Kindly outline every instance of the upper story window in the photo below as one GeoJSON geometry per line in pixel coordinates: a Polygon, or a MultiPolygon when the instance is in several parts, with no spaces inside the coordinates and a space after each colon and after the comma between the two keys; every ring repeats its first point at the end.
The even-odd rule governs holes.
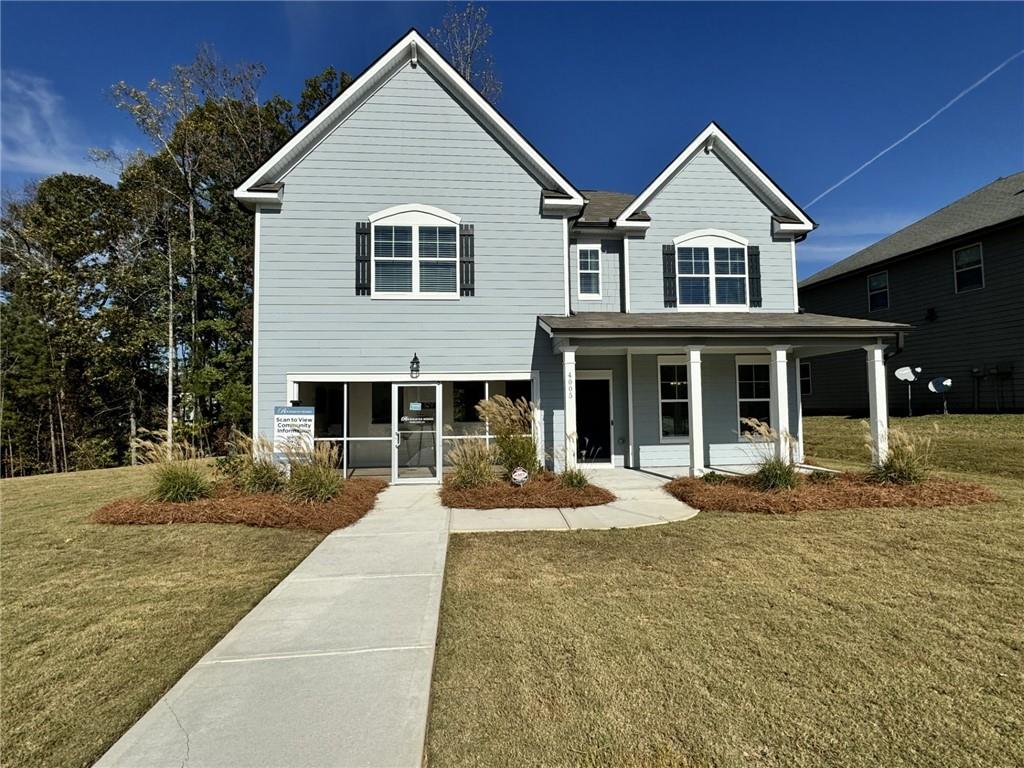
{"type": "Polygon", "coordinates": [[[880,272],[868,276],[867,283],[869,311],[875,311],[889,309],[889,293],[888,276],[887,272],[880,272]]]}
{"type": "Polygon", "coordinates": [[[423,205],[408,205],[387,209],[370,217],[372,232],[372,273],[371,295],[378,297],[453,298],[459,296],[458,247],[459,217],[439,209],[423,205]]]}
{"type": "Polygon", "coordinates": [[[956,293],[979,289],[984,287],[984,280],[982,247],[979,243],[969,246],[954,250],[954,263],[955,289],[956,293]]]}
{"type": "Polygon", "coordinates": [[[717,230],[702,230],[684,235],[674,240],[676,248],[676,272],[678,284],[678,307],[683,308],[705,308],[739,309],[749,307],[747,264],[747,241],[730,233],[717,230]]]}
{"type": "Polygon", "coordinates": [[[601,256],[600,247],[596,245],[578,245],[578,292],[581,300],[593,300],[601,298],[601,256]]]}

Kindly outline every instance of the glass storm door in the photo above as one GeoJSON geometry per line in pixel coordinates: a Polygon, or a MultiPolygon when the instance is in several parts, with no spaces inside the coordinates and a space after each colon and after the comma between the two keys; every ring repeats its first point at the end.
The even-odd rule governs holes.
{"type": "Polygon", "coordinates": [[[396,483],[436,483],[440,481],[438,461],[440,453],[440,427],[438,421],[441,410],[441,384],[404,384],[396,383],[392,385],[393,419],[392,468],[392,481],[396,483]]]}

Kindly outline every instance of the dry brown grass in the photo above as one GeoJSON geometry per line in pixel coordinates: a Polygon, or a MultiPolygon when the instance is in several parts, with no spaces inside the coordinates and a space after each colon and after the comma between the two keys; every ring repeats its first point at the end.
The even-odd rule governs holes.
{"type": "Polygon", "coordinates": [[[342,491],[328,502],[299,503],[280,493],[247,494],[226,483],[219,485],[211,498],[182,503],[161,502],[138,498],[121,499],[105,505],[89,516],[92,522],[124,525],[147,525],[177,523],[210,523],[241,524],[264,528],[302,529],[325,533],[354,524],[372,509],[377,496],[388,483],[380,478],[354,478],[345,482],[342,491]]]}
{"type": "Polygon", "coordinates": [[[605,504],[615,500],[615,496],[604,488],[591,484],[581,488],[565,488],[555,474],[541,473],[520,487],[505,481],[498,481],[473,488],[457,489],[446,482],[440,491],[441,503],[448,507],[478,509],[513,508],[549,508],[553,507],[570,508],[605,504]]]}
{"type": "Polygon", "coordinates": [[[729,478],[719,483],[708,483],[701,479],[677,478],[666,485],[666,490],[677,498],[698,509],[731,512],[780,514],[818,510],[832,510],[862,508],[898,508],[956,506],[996,501],[998,497],[989,489],[979,485],[951,480],[931,479],[918,484],[904,485],[878,483],[856,474],[844,473],[827,482],[817,483],[804,479],[795,488],[763,491],[756,487],[754,477],[729,478]]]}

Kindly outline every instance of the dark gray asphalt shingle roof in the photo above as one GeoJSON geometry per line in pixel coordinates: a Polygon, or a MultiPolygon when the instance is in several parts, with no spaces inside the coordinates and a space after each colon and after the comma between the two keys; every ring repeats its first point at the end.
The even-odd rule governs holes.
{"type": "MultiPolygon", "coordinates": [[[[633,194],[596,190],[581,190],[582,194],[587,198],[588,202],[584,208],[579,219],[580,223],[608,224],[610,220],[617,218],[633,201],[637,197],[633,194]]],[[[639,212],[630,219],[644,221],[649,220],[649,216],[643,212],[639,212]]]]}
{"type": "Polygon", "coordinates": [[[809,313],[727,312],[660,312],[648,313],[582,312],[572,316],[552,315],[539,316],[541,321],[555,332],[628,332],[661,331],[708,332],[712,331],[736,333],[765,331],[778,332],[857,332],[890,334],[911,329],[905,324],[809,313]]]}
{"type": "Polygon", "coordinates": [[[839,276],[875,265],[892,258],[924,249],[961,236],[1024,216],[1024,171],[1003,177],[876,243],[818,272],[800,283],[801,289],[839,276]]]}

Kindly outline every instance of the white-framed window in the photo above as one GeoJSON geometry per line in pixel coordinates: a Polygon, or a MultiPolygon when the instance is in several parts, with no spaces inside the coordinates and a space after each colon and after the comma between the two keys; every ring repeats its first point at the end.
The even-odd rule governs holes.
{"type": "Polygon", "coordinates": [[[687,357],[683,356],[657,356],[659,378],[659,410],[661,429],[660,443],[684,443],[689,441],[688,379],[687,357]]]}
{"type": "Polygon", "coordinates": [[[460,218],[446,211],[426,205],[412,204],[387,209],[370,216],[372,239],[371,296],[379,298],[459,298],[458,250],[460,218]]]}
{"type": "Polygon", "coordinates": [[[889,308],[889,292],[888,275],[887,271],[870,274],[867,278],[868,306],[869,312],[884,310],[889,308]]]}
{"type": "Polygon", "coordinates": [[[680,310],[699,309],[744,310],[749,307],[749,291],[747,269],[747,240],[729,232],[708,229],[692,232],[674,239],[676,251],[677,305],[680,310]]]}
{"type": "Polygon", "coordinates": [[[801,396],[810,396],[812,392],[811,367],[811,363],[806,361],[801,361],[799,365],[799,374],[800,392],[801,396]]]}
{"type": "Polygon", "coordinates": [[[984,288],[984,276],[982,246],[980,242],[953,251],[954,261],[955,292],[960,293],[984,288]]]}
{"type": "Polygon", "coordinates": [[[578,293],[581,300],[597,300],[601,298],[601,250],[599,245],[591,244],[578,244],[577,249],[578,273],[578,293]]]}
{"type": "Polygon", "coordinates": [[[737,381],[738,421],[738,434],[742,435],[753,433],[751,427],[744,423],[742,419],[755,419],[771,426],[770,417],[771,386],[770,379],[770,360],[768,356],[752,355],[740,355],[736,357],[737,381]]]}

